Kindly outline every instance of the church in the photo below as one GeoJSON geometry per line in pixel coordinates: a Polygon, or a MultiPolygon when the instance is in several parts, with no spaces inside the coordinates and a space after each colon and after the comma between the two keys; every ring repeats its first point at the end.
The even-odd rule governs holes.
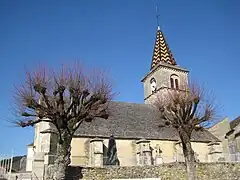
{"type": "MultiPolygon", "coordinates": [[[[141,80],[144,87],[144,104],[112,101],[109,106],[110,114],[107,120],[99,118],[94,120],[90,123],[84,122],[75,133],[74,137],[71,143],[71,166],[93,167],[97,166],[102,167],[106,166],[106,159],[108,148],[109,137],[114,136],[116,141],[117,155],[119,166],[133,166],[156,165],[164,163],[177,162],[182,162],[184,159],[180,139],[177,132],[174,128],[170,127],[161,126],[162,122],[157,115],[157,109],[150,105],[155,93],[163,93],[170,89],[173,90],[180,90],[188,84],[188,70],[179,66],[176,61],[169,47],[163,34],[162,30],[158,25],[157,29],[150,70],[141,80]]],[[[52,127],[45,121],[35,125],[35,133],[34,142],[27,146],[27,156],[26,171],[34,173],[37,177],[43,177],[44,172],[49,164],[53,163],[55,150],[54,143],[54,134],[49,133],[52,127]]],[[[192,136],[192,146],[194,150],[197,161],[202,162],[213,162],[218,161],[221,157],[222,149],[222,145],[221,141],[207,130],[194,132],[192,136]]]]}

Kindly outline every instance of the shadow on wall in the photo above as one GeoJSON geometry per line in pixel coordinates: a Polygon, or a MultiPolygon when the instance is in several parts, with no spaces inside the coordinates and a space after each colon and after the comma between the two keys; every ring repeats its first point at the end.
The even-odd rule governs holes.
{"type": "Polygon", "coordinates": [[[107,146],[103,144],[103,165],[106,165],[107,163],[107,154],[108,150],[107,146]]]}
{"type": "Polygon", "coordinates": [[[104,156],[103,159],[104,163],[102,164],[107,165],[120,165],[120,162],[118,158],[117,151],[117,147],[115,137],[112,135],[109,137],[108,146],[107,148],[104,144],[103,147],[103,156],[107,155],[106,159],[104,156]]]}
{"type": "Polygon", "coordinates": [[[67,170],[66,179],[69,180],[78,180],[83,178],[82,171],[82,167],[77,167],[69,166],[67,170]]]}

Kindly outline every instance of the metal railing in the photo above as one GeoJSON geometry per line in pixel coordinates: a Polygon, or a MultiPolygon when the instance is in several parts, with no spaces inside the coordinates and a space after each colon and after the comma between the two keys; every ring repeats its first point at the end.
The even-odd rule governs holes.
{"type": "Polygon", "coordinates": [[[12,170],[13,158],[13,154],[11,155],[4,154],[0,154],[0,179],[9,179],[9,178],[11,175],[12,170]]]}

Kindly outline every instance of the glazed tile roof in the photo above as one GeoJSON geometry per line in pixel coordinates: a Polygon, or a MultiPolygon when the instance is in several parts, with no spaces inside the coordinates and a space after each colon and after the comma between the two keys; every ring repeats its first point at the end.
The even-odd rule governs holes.
{"type": "Polygon", "coordinates": [[[166,64],[176,65],[176,62],[166,41],[164,36],[159,26],[158,26],[154,48],[154,52],[153,53],[151,67],[150,69],[152,69],[161,62],[168,63],[166,64]]]}

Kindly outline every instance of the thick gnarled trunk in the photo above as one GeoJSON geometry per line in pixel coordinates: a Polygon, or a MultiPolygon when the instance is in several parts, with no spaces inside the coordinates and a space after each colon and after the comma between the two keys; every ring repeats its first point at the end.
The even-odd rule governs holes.
{"type": "Polygon", "coordinates": [[[191,145],[190,137],[187,133],[182,130],[180,132],[179,130],[180,137],[182,142],[183,152],[185,160],[187,172],[188,180],[197,180],[196,165],[196,161],[195,157],[194,152],[191,145]]]}
{"type": "Polygon", "coordinates": [[[53,179],[56,180],[62,180],[66,179],[66,171],[68,166],[71,162],[70,158],[71,154],[71,140],[72,138],[68,135],[65,134],[65,138],[64,136],[62,136],[63,140],[62,143],[58,143],[57,147],[57,151],[55,160],[54,165],[53,179]]]}
{"type": "Polygon", "coordinates": [[[188,180],[197,180],[196,167],[196,162],[194,154],[194,151],[192,149],[191,144],[190,142],[186,142],[185,147],[187,148],[183,148],[184,157],[185,157],[186,166],[187,170],[188,180]]]}

